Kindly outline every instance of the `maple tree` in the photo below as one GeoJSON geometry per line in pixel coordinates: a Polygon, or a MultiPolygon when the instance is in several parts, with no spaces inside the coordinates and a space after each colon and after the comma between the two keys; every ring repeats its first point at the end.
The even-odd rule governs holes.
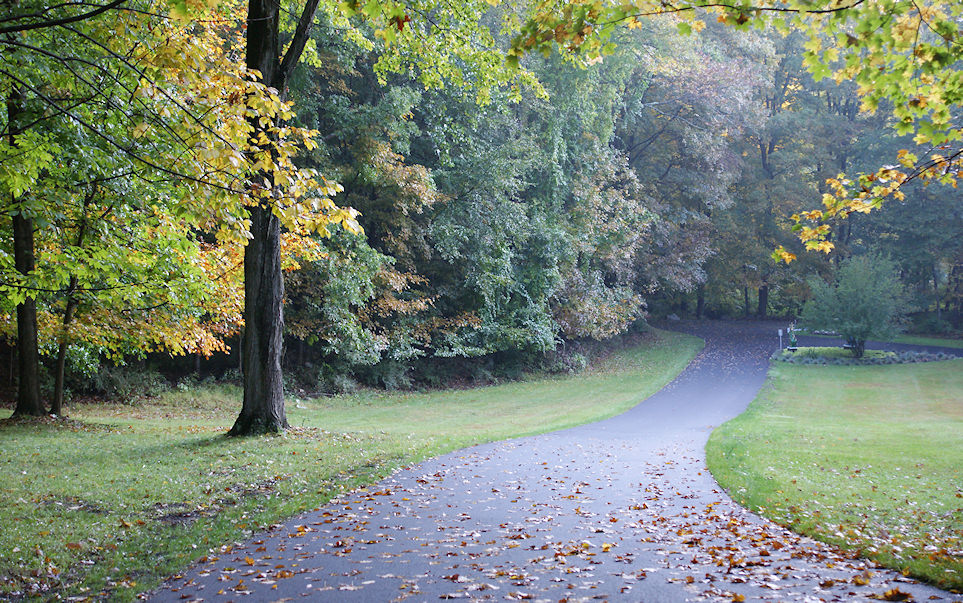
{"type": "Polygon", "coordinates": [[[6,300],[17,307],[20,370],[18,414],[42,414],[37,377],[38,338],[58,340],[54,411],[59,413],[63,394],[63,366],[72,331],[82,333],[84,342],[111,355],[162,348],[177,352],[210,352],[223,349],[222,336],[202,325],[208,290],[217,289],[217,270],[203,276],[205,246],[196,227],[217,234],[218,240],[237,241],[242,216],[237,204],[224,203],[239,165],[246,132],[236,127],[231,112],[243,115],[250,107],[230,99],[259,92],[244,70],[232,69],[221,43],[223,30],[213,22],[190,29],[165,16],[135,9],[97,12],[82,19],[34,20],[44,13],[24,4],[10,18],[20,30],[4,34],[3,91],[8,98],[0,167],[0,185],[8,202],[4,210],[14,223],[8,241],[18,257],[14,268],[2,254],[6,300]],[[38,330],[37,302],[63,316],[58,328],[47,318],[38,330]]]}

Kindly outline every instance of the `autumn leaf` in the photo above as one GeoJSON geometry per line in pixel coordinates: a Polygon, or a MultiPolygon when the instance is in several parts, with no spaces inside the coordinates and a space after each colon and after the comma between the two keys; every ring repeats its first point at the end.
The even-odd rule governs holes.
{"type": "Polygon", "coordinates": [[[889,601],[906,601],[912,599],[912,595],[909,593],[901,591],[897,588],[888,590],[881,594],[875,594],[869,595],[870,599],[889,601]]]}

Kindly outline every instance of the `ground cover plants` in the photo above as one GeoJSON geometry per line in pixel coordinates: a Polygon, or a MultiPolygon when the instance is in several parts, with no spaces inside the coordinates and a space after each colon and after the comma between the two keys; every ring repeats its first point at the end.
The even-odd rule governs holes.
{"type": "Polygon", "coordinates": [[[886,565],[950,590],[963,590],[963,405],[963,360],[887,366],[798,366],[776,363],[771,366],[769,380],[747,412],[714,431],[707,446],[708,464],[714,476],[736,501],[792,529],[857,552],[886,565]]]}
{"type": "Polygon", "coordinates": [[[224,438],[239,404],[240,390],[226,385],[197,391],[174,391],[139,405],[101,404],[73,407],[70,419],[7,419],[10,410],[2,410],[0,428],[0,598],[34,594],[45,598],[74,595],[129,600],[202,556],[263,529],[284,518],[316,507],[345,490],[371,482],[406,464],[469,444],[552,430],[607,417],[625,410],[661,388],[687,365],[702,346],[699,338],[652,330],[637,343],[593,364],[583,375],[524,381],[470,390],[450,390],[427,393],[372,393],[288,402],[289,419],[294,428],[284,436],[224,438]]]}

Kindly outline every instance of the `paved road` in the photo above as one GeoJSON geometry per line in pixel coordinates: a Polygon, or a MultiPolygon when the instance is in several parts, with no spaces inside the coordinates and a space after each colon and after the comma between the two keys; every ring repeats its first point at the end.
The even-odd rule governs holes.
{"type": "Polygon", "coordinates": [[[787,531],[742,509],[722,493],[705,468],[704,445],[712,428],[743,411],[764,381],[768,357],[776,346],[775,323],[680,323],[678,327],[706,338],[706,348],[673,383],[632,410],[613,419],[552,434],[473,447],[434,459],[397,473],[366,490],[350,493],[242,546],[223,551],[153,594],[153,601],[208,600],[431,601],[450,598],[561,601],[606,600],[660,602],[715,600],[784,601],[854,601],[897,588],[918,600],[958,601],[962,598],[914,582],[787,531]]]}

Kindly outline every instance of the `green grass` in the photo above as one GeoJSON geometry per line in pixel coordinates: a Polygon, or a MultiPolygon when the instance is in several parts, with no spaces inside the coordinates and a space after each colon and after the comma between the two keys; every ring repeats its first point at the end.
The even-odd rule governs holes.
{"type": "MultiPolygon", "coordinates": [[[[960,349],[963,348],[963,339],[944,337],[913,335],[905,334],[899,334],[890,341],[897,343],[930,346],[936,346],[960,349]]],[[[842,339],[838,336],[832,335],[822,335],[806,333],[806,336],[830,339],[842,339]]]]}
{"type": "MultiPolygon", "coordinates": [[[[242,539],[284,518],[315,508],[343,491],[376,481],[398,467],[469,444],[554,430],[611,416],[627,409],[662,387],[685,367],[703,344],[698,338],[654,330],[637,345],[622,349],[579,376],[541,379],[469,390],[453,390],[419,394],[363,394],[315,400],[288,400],[288,416],[293,428],[287,435],[239,439],[224,438],[239,408],[240,390],[225,385],[192,392],[172,392],[159,399],[135,406],[102,404],[70,407],[71,420],[0,421],[0,600],[21,593],[45,599],[76,594],[127,601],[214,549],[242,539]]],[[[9,418],[10,410],[1,410],[0,419],[9,418]]]]}
{"type": "Polygon", "coordinates": [[[911,335],[907,334],[895,336],[893,342],[929,346],[939,346],[959,349],[963,348],[963,339],[956,339],[940,337],[911,335]]]}
{"type": "Polygon", "coordinates": [[[771,365],[769,381],[747,412],[714,431],[707,446],[709,469],[735,500],[795,530],[860,553],[887,565],[945,588],[963,590],[963,359],[922,364],[856,367],[771,365]]]}

